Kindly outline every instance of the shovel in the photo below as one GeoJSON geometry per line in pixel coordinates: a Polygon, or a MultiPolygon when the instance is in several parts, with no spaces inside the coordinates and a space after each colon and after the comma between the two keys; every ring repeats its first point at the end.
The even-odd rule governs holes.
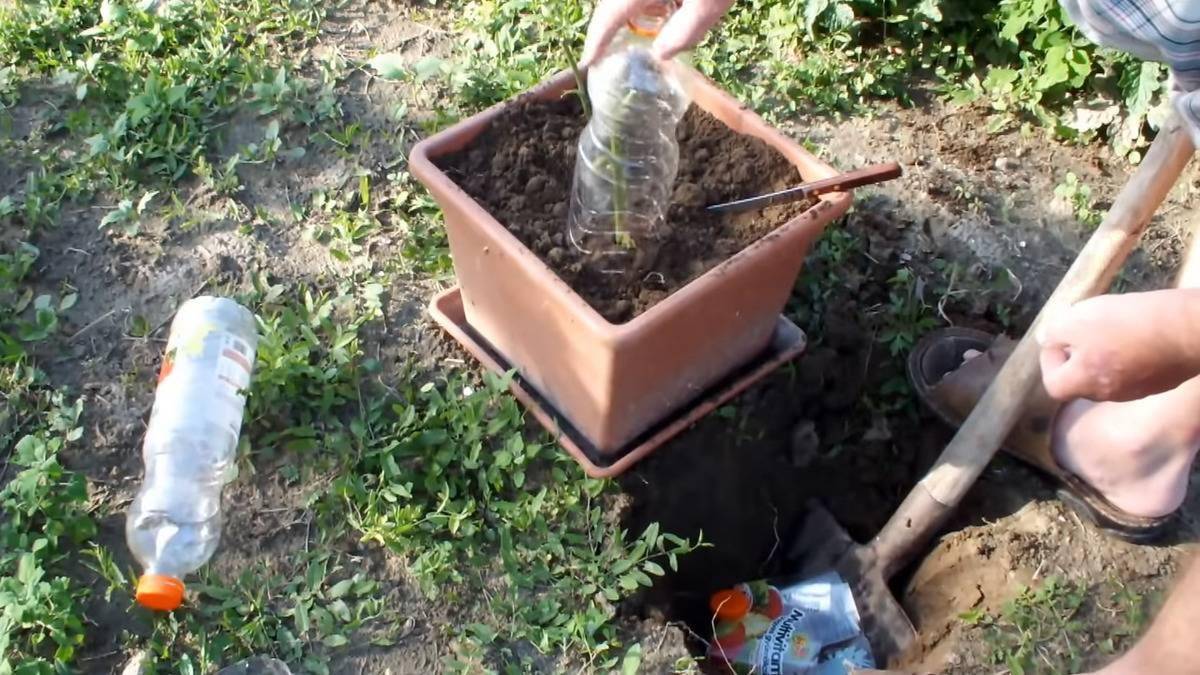
{"type": "Polygon", "coordinates": [[[888,580],[924,550],[987,465],[1022,412],[1022,406],[1040,379],[1039,346],[1033,336],[1044,321],[1075,303],[1105,291],[1136,244],[1156,209],[1166,197],[1194,152],[1193,143],[1175,113],[1157,135],[1144,160],[1120,192],[1106,216],[1042,308],[1034,322],[941,455],[869,545],[857,545],[829,513],[814,503],[794,549],[801,561],[800,574],[813,574],[835,568],[853,589],[866,634],[881,664],[900,655],[914,643],[916,634],[906,614],[888,587],[888,580]]]}

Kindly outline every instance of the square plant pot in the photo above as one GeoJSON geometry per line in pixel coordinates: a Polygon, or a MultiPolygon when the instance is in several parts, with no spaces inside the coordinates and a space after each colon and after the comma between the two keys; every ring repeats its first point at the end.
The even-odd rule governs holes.
{"type": "MultiPolygon", "coordinates": [[[[850,207],[850,193],[823,195],[817,204],[750,245],[626,323],[616,325],[606,320],[434,163],[436,159],[467,148],[502,113],[509,100],[418,143],[410,155],[411,170],[441,205],[467,322],[602,454],[618,452],[660,421],[691,402],[718,381],[762,352],[768,345],[805,258],[825,227],[850,207]]],[[[807,182],[838,174],[694,70],[683,68],[685,87],[695,104],[735,131],[760,138],[788,159],[807,182]]],[[[571,72],[563,72],[521,96],[557,99],[576,86],[571,72]]]]}

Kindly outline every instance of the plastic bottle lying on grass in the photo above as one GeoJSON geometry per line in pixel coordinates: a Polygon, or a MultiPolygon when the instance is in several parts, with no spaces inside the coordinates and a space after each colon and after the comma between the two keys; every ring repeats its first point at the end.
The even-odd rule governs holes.
{"type": "Polygon", "coordinates": [[[145,571],[137,583],[136,600],[149,609],[169,611],[181,605],[184,589],[183,578],[208,561],[218,545],[221,528],[221,490],[235,475],[236,448],[257,345],[256,318],[233,300],[203,296],[182,304],[172,323],[143,449],[144,475],[142,486],[127,515],[126,534],[128,546],[145,571]]]}
{"type": "Polygon", "coordinates": [[[709,602],[714,615],[715,634],[707,654],[712,662],[725,665],[734,673],[755,673],[761,675],[842,675],[855,669],[874,667],[870,646],[859,627],[859,618],[851,590],[836,573],[831,572],[802,581],[788,580],[774,583],[764,580],[749,582],[713,594],[709,602]]]}
{"type": "Polygon", "coordinates": [[[655,36],[677,5],[671,0],[662,0],[650,6],[615,37],[604,56],[588,70],[587,88],[592,110],[588,125],[580,136],[568,220],[568,236],[573,245],[586,255],[587,264],[604,272],[621,273],[643,267],[653,259],[665,220],[680,159],[676,127],[690,103],[680,83],[649,50],[655,36]]]}

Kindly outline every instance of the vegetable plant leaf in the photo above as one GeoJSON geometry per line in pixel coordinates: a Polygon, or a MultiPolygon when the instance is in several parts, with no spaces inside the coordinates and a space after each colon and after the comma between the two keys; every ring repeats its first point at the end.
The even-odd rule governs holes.
{"type": "Polygon", "coordinates": [[[396,81],[406,79],[408,72],[402,56],[396,53],[385,53],[374,56],[368,63],[371,68],[375,70],[379,77],[383,79],[396,81]]]}

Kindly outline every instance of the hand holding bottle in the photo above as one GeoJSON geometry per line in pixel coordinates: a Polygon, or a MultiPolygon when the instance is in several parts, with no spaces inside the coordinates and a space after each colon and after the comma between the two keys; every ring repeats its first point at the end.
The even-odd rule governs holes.
{"type": "Polygon", "coordinates": [[[675,130],[689,103],[685,89],[664,62],[650,52],[660,31],[671,23],[676,0],[648,0],[619,27],[603,55],[590,67],[586,86],[592,109],[588,125],[580,137],[567,226],[568,238],[589,268],[611,274],[637,273],[643,275],[651,270],[662,241],[680,154],[675,130]]]}
{"type": "MultiPolygon", "coordinates": [[[[709,29],[715,25],[733,3],[733,0],[683,0],[681,5],[659,32],[653,43],[652,52],[655,57],[661,60],[669,59],[700,42],[709,29]]],[[[590,23],[580,65],[584,67],[590,66],[602,56],[618,31],[648,6],[661,0],[600,0],[590,23]]]]}

